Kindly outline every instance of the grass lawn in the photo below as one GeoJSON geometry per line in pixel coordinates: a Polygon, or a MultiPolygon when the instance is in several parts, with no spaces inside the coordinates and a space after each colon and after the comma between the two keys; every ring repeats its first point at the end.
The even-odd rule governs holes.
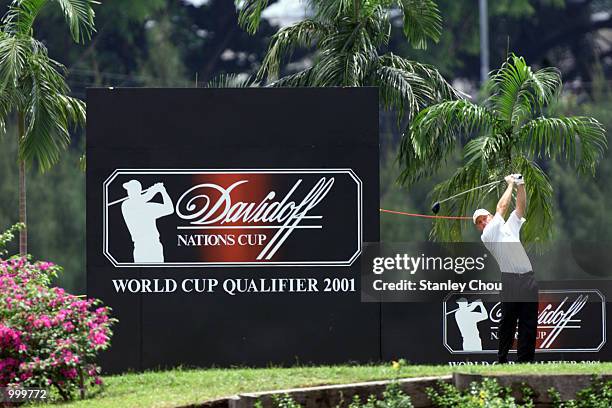
{"type": "MultiPolygon", "coordinates": [[[[174,407],[197,403],[216,398],[247,392],[329,384],[336,384],[394,378],[398,373],[389,365],[367,365],[363,366],[331,366],[257,369],[247,368],[185,370],[179,369],[170,371],[150,372],[104,377],[106,389],[93,398],[55,406],[75,408],[127,407],[174,407]]],[[[594,364],[507,365],[503,366],[472,366],[459,368],[446,366],[407,366],[401,369],[401,377],[429,376],[449,374],[455,371],[490,374],[497,373],[551,373],[555,374],[572,373],[612,374],[612,363],[594,364]]],[[[37,405],[41,407],[50,405],[37,405]]]]}

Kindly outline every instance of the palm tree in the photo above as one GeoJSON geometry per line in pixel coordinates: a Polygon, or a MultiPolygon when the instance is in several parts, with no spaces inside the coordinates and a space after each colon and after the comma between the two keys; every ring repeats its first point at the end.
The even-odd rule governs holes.
{"type": "MultiPolygon", "coordinates": [[[[403,32],[408,41],[416,48],[426,48],[429,40],[438,41],[441,31],[441,19],[436,3],[431,0],[309,0],[314,15],[278,31],[272,38],[256,79],[262,81],[267,78],[271,86],[307,86],[316,87],[339,86],[379,86],[380,98],[385,109],[397,109],[399,122],[405,114],[409,117],[425,106],[442,100],[457,97],[456,92],[434,67],[419,63],[391,53],[382,54],[378,51],[388,45],[392,26],[389,13],[397,10],[403,18],[403,32]],[[296,47],[314,48],[316,52],[312,66],[294,74],[279,78],[280,68],[283,57],[289,56],[296,47]]],[[[263,9],[267,6],[269,0],[246,0],[241,2],[239,23],[251,33],[257,31],[263,9]]]]}
{"type": "MultiPolygon", "coordinates": [[[[8,117],[16,112],[17,122],[19,177],[19,221],[25,225],[27,220],[26,211],[26,167],[35,162],[43,173],[58,161],[61,153],[69,144],[71,127],[81,125],[85,122],[85,103],[69,96],[69,89],[64,78],[65,68],[59,63],[49,57],[45,45],[34,37],[33,31],[35,19],[47,4],[52,3],[60,8],[68,24],[72,39],[79,44],[90,38],[94,28],[94,12],[91,5],[98,3],[93,0],[13,0],[2,20],[0,31],[0,132],[5,133],[8,117]]],[[[27,231],[24,227],[20,232],[19,249],[22,255],[27,254],[27,231]]]]}
{"type": "MultiPolygon", "coordinates": [[[[540,165],[542,160],[559,158],[568,161],[581,173],[594,175],[597,165],[607,146],[605,129],[595,118],[581,116],[567,117],[546,117],[543,112],[558,96],[562,87],[560,72],[555,68],[544,68],[534,72],[521,57],[511,55],[498,71],[493,72],[486,89],[487,98],[481,106],[464,99],[443,102],[422,110],[414,119],[402,139],[399,156],[402,167],[400,182],[409,185],[436,172],[457,149],[462,147],[463,163],[448,180],[437,185],[433,191],[434,200],[438,200],[483,184],[498,180],[511,173],[523,173],[528,195],[527,222],[523,230],[523,238],[528,242],[545,242],[551,238],[553,217],[552,200],[553,189],[547,176],[540,165]]],[[[504,185],[500,183],[486,190],[475,190],[446,205],[446,212],[463,215],[470,214],[477,207],[494,207],[504,185]]],[[[433,239],[450,242],[461,240],[463,224],[459,221],[436,220],[430,233],[433,239]]]]}

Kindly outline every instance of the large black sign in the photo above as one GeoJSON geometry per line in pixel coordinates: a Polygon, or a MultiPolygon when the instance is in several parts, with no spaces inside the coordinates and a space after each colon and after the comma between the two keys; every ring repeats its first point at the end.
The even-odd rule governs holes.
{"type": "MultiPolygon", "coordinates": [[[[369,252],[379,240],[378,111],[377,90],[372,88],[296,89],[94,89],[88,91],[87,198],[87,295],[102,299],[119,319],[111,349],[102,356],[104,370],[111,372],[173,366],[208,366],[362,362],[403,358],[415,363],[487,364],[495,361],[500,309],[494,275],[475,289],[470,285],[477,277],[471,268],[487,262],[486,249],[480,243],[446,248],[439,264],[461,274],[420,296],[405,296],[410,286],[395,285],[383,294],[384,283],[408,281],[411,276],[434,285],[432,271],[423,269],[432,255],[430,242],[403,246],[373,263],[369,252]],[[409,259],[420,262],[418,273],[396,268],[394,262],[409,259]],[[465,285],[459,294],[452,287],[457,282],[465,285]],[[361,261],[366,275],[360,281],[361,261]]],[[[611,360],[612,348],[605,337],[611,322],[606,317],[611,290],[610,280],[553,281],[557,276],[604,277],[606,270],[574,276],[574,270],[592,271],[600,256],[576,256],[577,263],[568,262],[567,251],[557,251],[543,262],[533,259],[540,287],[537,360],[611,360]]]]}
{"type": "Polygon", "coordinates": [[[103,366],[108,372],[179,365],[196,366],[309,362],[324,363],[378,360],[380,353],[379,318],[381,305],[360,303],[359,260],[363,242],[379,240],[378,194],[378,90],[373,88],[330,89],[92,89],[88,91],[87,192],[87,294],[105,300],[119,320],[111,349],[103,355],[103,366]]]}

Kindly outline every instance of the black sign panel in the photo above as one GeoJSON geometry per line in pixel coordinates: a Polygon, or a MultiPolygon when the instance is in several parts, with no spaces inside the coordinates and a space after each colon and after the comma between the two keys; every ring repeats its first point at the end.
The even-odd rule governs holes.
{"type": "MultiPolygon", "coordinates": [[[[560,289],[558,290],[541,290],[539,294],[539,307],[536,346],[536,353],[553,353],[566,352],[570,353],[589,352],[597,352],[606,344],[606,302],[603,294],[598,289],[560,289]]],[[[470,293],[449,293],[443,304],[443,343],[451,354],[496,354],[498,345],[498,330],[501,319],[501,305],[498,292],[472,292],[470,293]]],[[[511,352],[517,352],[514,348],[511,352]]]]}
{"type": "Polygon", "coordinates": [[[87,188],[87,293],[111,306],[119,320],[110,350],[103,355],[102,367],[109,372],[180,365],[193,366],[244,364],[250,365],[371,361],[380,357],[380,305],[360,303],[359,260],[363,241],[379,241],[378,112],[378,90],[373,88],[279,89],[254,88],[250,89],[92,89],[88,91],[87,188]]]}
{"type": "Polygon", "coordinates": [[[361,253],[362,237],[362,182],[351,169],[218,170],[176,170],[120,169],[114,171],[104,183],[103,192],[104,210],[104,254],[115,267],[149,267],[153,266],[192,267],[237,266],[350,266],[361,253]],[[335,245],[317,247],[315,252],[310,245],[298,245],[302,242],[317,242],[324,238],[333,241],[335,245]]]}
{"type": "MultiPolygon", "coordinates": [[[[423,303],[382,303],[382,358],[386,360],[404,358],[413,363],[464,365],[462,364],[493,364],[497,362],[498,330],[501,314],[498,292],[486,291],[466,291],[461,293],[449,292],[442,303],[435,302],[423,303]]],[[[612,347],[608,342],[607,335],[611,325],[607,316],[610,309],[608,301],[612,288],[610,281],[589,281],[568,281],[540,281],[537,334],[536,343],[536,361],[611,361],[612,347]]],[[[510,351],[510,359],[517,353],[514,346],[510,351]]]]}

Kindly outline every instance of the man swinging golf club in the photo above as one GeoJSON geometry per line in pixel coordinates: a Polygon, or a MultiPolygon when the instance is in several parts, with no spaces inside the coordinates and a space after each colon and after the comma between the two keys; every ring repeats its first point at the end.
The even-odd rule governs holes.
{"type": "Polygon", "coordinates": [[[477,229],[482,233],[481,239],[496,260],[502,273],[501,311],[502,315],[498,331],[499,344],[498,349],[498,362],[503,363],[509,362],[507,357],[515,336],[518,322],[517,362],[530,362],[534,361],[536,339],[538,306],[538,289],[530,261],[520,240],[520,228],[525,221],[526,193],[523,178],[519,173],[505,177],[508,186],[498,202],[495,215],[491,215],[486,209],[477,209],[473,215],[473,221],[477,229]],[[517,186],[516,207],[505,222],[504,218],[511,203],[513,190],[517,186]]]}

